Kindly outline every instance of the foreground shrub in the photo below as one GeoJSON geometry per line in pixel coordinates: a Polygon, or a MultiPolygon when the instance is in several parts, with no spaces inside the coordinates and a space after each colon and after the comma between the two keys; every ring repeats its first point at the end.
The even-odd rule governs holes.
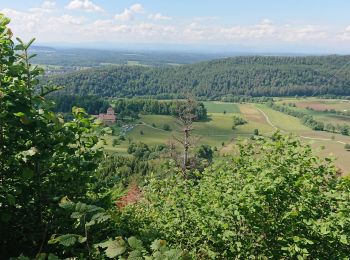
{"type": "Polygon", "coordinates": [[[11,256],[17,256],[22,253],[30,256],[39,254],[45,250],[48,238],[53,232],[65,232],[65,223],[62,217],[62,212],[57,205],[58,200],[65,195],[73,199],[85,200],[89,185],[92,180],[101,152],[97,145],[98,141],[95,131],[98,126],[86,113],[83,109],[73,108],[72,114],[72,121],[66,123],[62,116],[54,114],[51,110],[51,103],[46,101],[45,96],[58,88],[37,88],[38,77],[43,71],[36,66],[31,66],[31,59],[35,56],[30,54],[29,49],[34,40],[25,43],[19,39],[16,45],[12,39],[12,31],[7,27],[9,20],[0,14],[0,181],[0,259],[7,259],[11,256]]]}
{"type": "Polygon", "coordinates": [[[184,180],[178,175],[161,180],[152,179],[145,189],[143,201],[124,209],[121,220],[129,224],[123,228],[150,240],[161,236],[172,244],[189,251],[197,258],[237,258],[241,259],[252,258],[299,258],[338,259],[347,258],[350,254],[350,185],[347,179],[338,177],[335,168],[330,159],[322,160],[312,155],[311,147],[302,144],[295,138],[276,134],[271,140],[262,139],[254,143],[247,143],[240,145],[240,154],[225,163],[217,163],[205,170],[200,180],[184,180]]]}

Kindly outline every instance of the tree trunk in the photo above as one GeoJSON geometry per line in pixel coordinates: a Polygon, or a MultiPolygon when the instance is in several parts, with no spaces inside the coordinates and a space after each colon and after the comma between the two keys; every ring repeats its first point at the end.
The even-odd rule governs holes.
{"type": "Polygon", "coordinates": [[[182,167],[184,174],[185,174],[187,167],[188,158],[189,142],[189,129],[185,129],[184,132],[185,133],[184,140],[184,146],[183,163],[182,167]]]}

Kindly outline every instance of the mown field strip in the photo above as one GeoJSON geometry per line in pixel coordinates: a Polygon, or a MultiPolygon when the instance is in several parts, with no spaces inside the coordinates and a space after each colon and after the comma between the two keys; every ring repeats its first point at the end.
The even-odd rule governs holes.
{"type": "MultiPolygon", "coordinates": [[[[344,145],[347,143],[340,141],[338,141],[334,140],[330,138],[318,138],[312,137],[301,135],[298,136],[304,139],[314,140],[319,141],[330,141],[344,145]]],[[[256,109],[258,110],[263,114],[266,119],[267,123],[271,125],[271,126],[277,130],[281,131],[282,132],[287,132],[282,129],[279,128],[272,123],[269,117],[262,109],[258,108],[256,109]]]]}
{"type": "Polygon", "coordinates": [[[273,124],[270,120],[270,119],[266,113],[262,110],[259,108],[257,108],[258,112],[259,110],[265,118],[268,124],[274,128],[276,130],[278,130],[282,131],[284,130],[280,129],[273,124]]]}

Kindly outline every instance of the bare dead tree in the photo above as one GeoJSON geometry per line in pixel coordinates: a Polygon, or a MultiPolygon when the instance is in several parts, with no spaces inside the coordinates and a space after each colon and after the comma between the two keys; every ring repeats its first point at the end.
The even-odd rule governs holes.
{"type": "Polygon", "coordinates": [[[190,161],[189,154],[190,148],[194,147],[196,142],[198,141],[198,138],[192,136],[192,132],[194,129],[193,124],[197,117],[195,112],[197,107],[197,103],[192,97],[188,97],[185,101],[177,101],[177,123],[179,127],[182,137],[173,136],[174,140],[181,145],[183,151],[181,157],[182,157],[181,162],[181,168],[183,173],[185,177],[187,177],[186,170],[194,167],[190,161]]]}

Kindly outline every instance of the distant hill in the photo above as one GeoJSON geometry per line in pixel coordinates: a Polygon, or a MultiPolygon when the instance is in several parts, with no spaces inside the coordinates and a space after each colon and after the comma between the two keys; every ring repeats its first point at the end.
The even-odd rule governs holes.
{"type": "Polygon", "coordinates": [[[133,65],[156,66],[171,66],[185,64],[189,64],[221,58],[227,57],[227,54],[221,53],[199,53],[170,51],[134,51],[90,49],[76,48],[54,48],[42,46],[34,46],[31,50],[32,53],[37,53],[38,55],[33,60],[34,63],[44,65],[49,65],[69,67],[96,67],[106,65],[133,65]]]}
{"type": "Polygon", "coordinates": [[[38,54],[45,53],[51,53],[56,52],[56,49],[51,47],[41,46],[31,46],[31,52],[38,54]]]}
{"type": "Polygon", "coordinates": [[[252,57],[238,57],[216,60],[194,64],[172,67],[157,67],[125,66],[90,69],[72,73],[44,78],[41,82],[65,86],[64,92],[82,95],[91,94],[106,97],[154,96],[163,97],[182,97],[187,91],[198,97],[209,99],[219,99],[224,96],[237,95],[266,96],[292,96],[297,95],[304,96],[323,95],[327,94],[334,95],[350,95],[350,56],[320,56],[298,57],[272,57],[254,56],[252,57]]]}

